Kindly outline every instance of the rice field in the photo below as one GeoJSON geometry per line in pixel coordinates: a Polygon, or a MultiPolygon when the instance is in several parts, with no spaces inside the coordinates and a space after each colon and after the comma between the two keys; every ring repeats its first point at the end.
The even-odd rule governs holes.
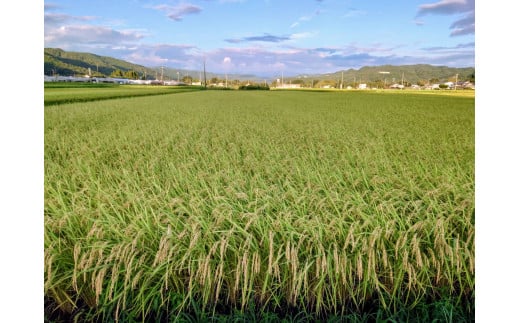
{"type": "Polygon", "coordinates": [[[44,89],[44,106],[70,103],[85,102],[121,98],[144,96],[153,96],[163,94],[168,94],[195,91],[199,89],[196,87],[182,86],[160,86],[138,85],[125,85],[101,83],[86,83],[46,82],[44,89]]]}
{"type": "Polygon", "coordinates": [[[45,192],[44,220],[46,316],[59,320],[69,316],[79,320],[128,321],[227,321],[231,320],[276,322],[285,317],[290,321],[340,320],[359,321],[389,320],[400,321],[474,321],[475,261],[474,98],[405,93],[266,91],[199,91],[176,94],[45,106],[45,192]]]}

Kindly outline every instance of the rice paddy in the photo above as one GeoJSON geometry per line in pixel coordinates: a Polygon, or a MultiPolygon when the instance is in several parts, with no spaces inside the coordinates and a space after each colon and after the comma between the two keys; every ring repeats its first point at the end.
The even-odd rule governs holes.
{"type": "Polygon", "coordinates": [[[275,321],[289,316],[293,321],[330,320],[372,321],[376,319],[468,321],[474,320],[475,262],[474,98],[405,93],[265,91],[200,91],[175,94],[45,106],[45,278],[46,314],[57,319],[66,315],[82,320],[145,321],[225,320],[232,316],[247,320],[275,321]]]}

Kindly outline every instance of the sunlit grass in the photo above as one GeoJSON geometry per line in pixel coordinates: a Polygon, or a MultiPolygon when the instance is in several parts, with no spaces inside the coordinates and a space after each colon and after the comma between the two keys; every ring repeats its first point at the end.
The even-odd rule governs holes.
{"type": "Polygon", "coordinates": [[[180,317],[185,313],[247,312],[253,305],[261,314],[293,310],[310,315],[343,315],[375,305],[392,315],[425,302],[438,302],[448,298],[471,309],[474,285],[474,99],[436,96],[367,93],[241,92],[206,91],[154,97],[124,99],[45,107],[45,293],[62,311],[71,312],[78,307],[89,308],[92,315],[115,318],[180,317]]]}

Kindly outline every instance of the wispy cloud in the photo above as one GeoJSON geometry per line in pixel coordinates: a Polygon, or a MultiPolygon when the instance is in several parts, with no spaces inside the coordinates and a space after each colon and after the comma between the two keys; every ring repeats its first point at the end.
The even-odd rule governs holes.
{"type": "Polygon", "coordinates": [[[288,41],[295,41],[313,37],[318,33],[314,32],[302,32],[300,33],[294,33],[290,35],[274,35],[266,33],[262,35],[252,36],[237,38],[233,38],[225,39],[224,41],[234,44],[250,42],[259,42],[276,43],[280,43],[288,41]]]}
{"type": "Polygon", "coordinates": [[[194,14],[200,13],[203,9],[199,6],[187,3],[183,3],[176,6],[174,6],[163,4],[152,7],[154,9],[166,12],[168,17],[175,21],[182,21],[185,15],[194,14]]]}
{"type": "Polygon", "coordinates": [[[475,43],[473,42],[468,42],[470,43],[459,44],[455,46],[450,47],[438,46],[421,48],[422,50],[429,51],[441,51],[450,50],[469,49],[474,49],[475,47],[475,43]]]}
{"type": "Polygon", "coordinates": [[[292,38],[289,36],[278,36],[269,34],[265,34],[260,36],[254,36],[239,38],[229,39],[225,39],[226,42],[232,43],[253,42],[268,42],[277,43],[289,40],[292,38]]]}
{"type": "Polygon", "coordinates": [[[49,3],[44,5],[44,24],[46,28],[50,28],[50,27],[59,25],[59,24],[79,22],[91,21],[97,18],[93,16],[76,16],[68,14],[60,13],[52,13],[48,11],[55,11],[61,7],[53,3],[49,3]]]}
{"type": "Polygon", "coordinates": [[[44,11],[56,10],[56,9],[60,8],[57,4],[51,3],[45,3],[44,6],[44,11]]]}
{"type": "Polygon", "coordinates": [[[290,28],[293,28],[298,26],[303,22],[309,21],[313,19],[314,17],[319,16],[322,12],[322,10],[318,9],[311,14],[302,16],[297,19],[297,21],[293,22],[290,26],[290,28]]]}
{"type": "Polygon", "coordinates": [[[45,13],[44,16],[44,23],[46,27],[55,26],[60,24],[76,22],[80,22],[91,21],[96,19],[96,17],[90,16],[74,16],[66,14],[56,13],[45,13]]]}
{"type": "Polygon", "coordinates": [[[463,18],[455,21],[450,27],[451,31],[450,36],[457,36],[471,34],[475,34],[475,0],[441,0],[441,1],[434,3],[420,5],[416,17],[422,17],[431,14],[451,15],[460,14],[464,14],[463,18]]]}
{"type": "Polygon", "coordinates": [[[363,10],[355,9],[357,8],[349,8],[348,10],[343,17],[349,18],[352,17],[362,16],[367,14],[367,12],[363,10]]]}
{"type": "Polygon", "coordinates": [[[475,32],[475,15],[474,11],[473,11],[463,18],[454,22],[449,28],[453,30],[450,35],[453,36],[463,35],[470,34],[474,34],[475,32]]]}
{"type": "Polygon", "coordinates": [[[419,10],[416,16],[421,16],[429,14],[452,14],[463,13],[475,10],[475,4],[474,0],[442,0],[435,3],[427,4],[423,4],[419,6],[419,10]]]}

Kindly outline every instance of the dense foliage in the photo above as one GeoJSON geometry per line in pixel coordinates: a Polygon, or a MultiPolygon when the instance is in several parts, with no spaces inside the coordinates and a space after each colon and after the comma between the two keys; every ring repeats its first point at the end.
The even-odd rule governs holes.
{"type": "Polygon", "coordinates": [[[269,86],[265,85],[260,85],[256,84],[254,85],[243,85],[239,87],[239,90],[268,90],[270,89],[269,86]]]}

